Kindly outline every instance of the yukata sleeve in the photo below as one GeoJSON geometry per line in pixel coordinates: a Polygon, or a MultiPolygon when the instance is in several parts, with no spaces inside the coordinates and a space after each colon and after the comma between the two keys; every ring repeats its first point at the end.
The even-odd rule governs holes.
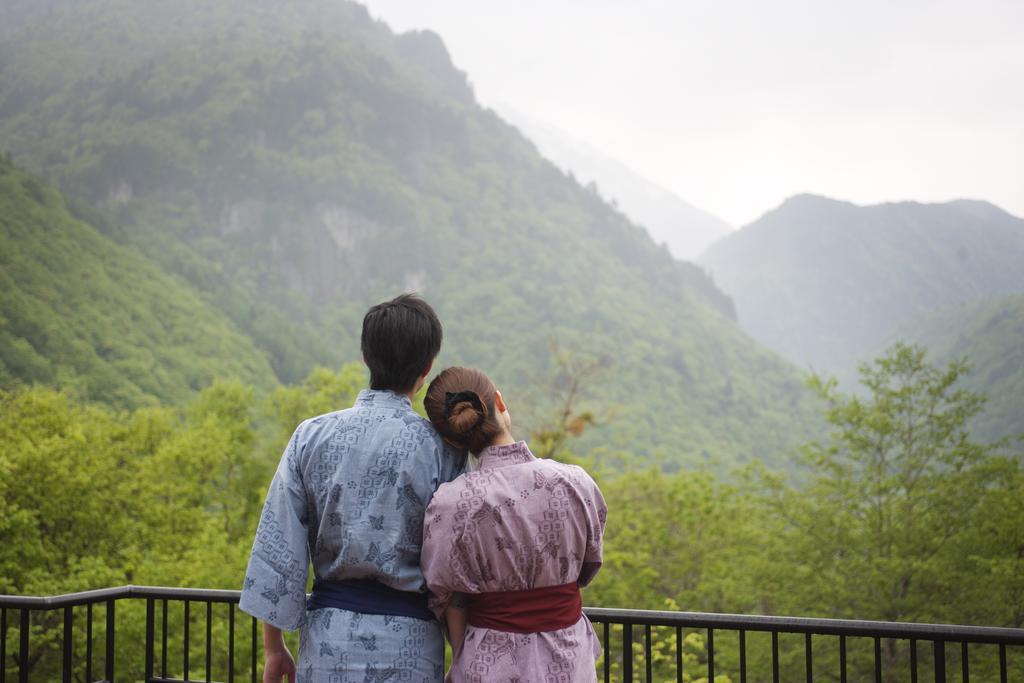
{"type": "Polygon", "coordinates": [[[444,612],[456,597],[456,591],[459,584],[452,562],[455,539],[451,529],[452,520],[445,510],[443,495],[436,495],[426,509],[423,530],[423,542],[421,550],[421,569],[429,594],[428,603],[438,620],[444,625],[444,612]]]}
{"type": "Polygon", "coordinates": [[[256,533],[240,599],[240,609],[281,630],[293,631],[305,623],[306,604],[305,591],[309,570],[306,498],[300,475],[299,459],[301,446],[301,424],[289,441],[269,489],[256,533]]]}
{"type": "Polygon", "coordinates": [[[597,574],[602,564],[603,550],[603,536],[607,518],[607,504],[597,484],[587,474],[586,479],[590,489],[586,496],[585,503],[585,516],[588,538],[578,582],[581,587],[589,584],[597,574]]]}
{"type": "Polygon", "coordinates": [[[465,450],[460,450],[440,440],[441,442],[439,452],[440,459],[439,468],[439,485],[453,480],[466,471],[468,460],[468,454],[465,450]]]}

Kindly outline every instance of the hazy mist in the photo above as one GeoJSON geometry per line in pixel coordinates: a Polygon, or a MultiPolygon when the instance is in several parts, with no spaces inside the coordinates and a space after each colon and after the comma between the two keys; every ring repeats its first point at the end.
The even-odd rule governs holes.
{"type": "Polygon", "coordinates": [[[735,225],[747,224],[795,193],[813,192],[865,204],[896,200],[943,201],[962,197],[983,198],[1024,216],[1024,3],[992,0],[973,2],[859,2],[819,3],[800,0],[773,2],[565,2],[476,3],[465,0],[369,0],[370,11],[396,29],[429,28],[441,33],[457,66],[467,71],[483,104],[506,102],[528,115],[568,131],[700,207],[735,225]]]}

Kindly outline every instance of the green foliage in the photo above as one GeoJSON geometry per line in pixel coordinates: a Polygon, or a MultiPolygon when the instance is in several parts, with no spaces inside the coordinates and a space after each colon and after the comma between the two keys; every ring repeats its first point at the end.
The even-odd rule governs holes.
{"type": "MultiPolygon", "coordinates": [[[[46,595],[125,584],[160,585],[236,589],[240,584],[267,485],[298,414],[308,418],[314,413],[350,407],[364,379],[362,367],[352,365],[333,372],[318,368],[302,386],[277,389],[269,399],[257,400],[253,390],[235,381],[218,382],[201,392],[182,410],[144,407],[128,413],[81,403],[54,389],[24,387],[0,393],[0,553],[0,593],[46,595]]],[[[59,676],[59,612],[34,616],[32,641],[33,679],[59,676]]],[[[118,608],[118,636],[123,642],[138,641],[144,631],[144,615],[137,607],[118,608]]],[[[138,677],[140,662],[131,647],[119,652],[118,668],[138,677]]],[[[218,633],[218,642],[225,642],[226,633],[218,633]]]]}
{"type": "MultiPolygon", "coordinates": [[[[920,348],[899,345],[864,371],[865,395],[843,395],[831,381],[815,380],[835,433],[826,441],[805,446],[798,482],[755,465],[729,483],[709,472],[605,467],[574,451],[567,435],[558,456],[586,464],[599,481],[610,509],[602,571],[585,592],[586,604],[618,607],[1024,626],[1024,469],[1005,443],[985,445],[974,442],[964,428],[983,403],[979,396],[960,387],[965,365],[930,366],[920,348]]],[[[82,403],[51,389],[23,388],[0,394],[0,544],[0,592],[47,594],[125,583],[238,588],[265,490],[290,431],[302,418],[350,406],[365,381],[365,369],[353,363],[336,371],[317,369],[300,385],[275,389],[266,399],[237,382],[216,382],[182,409],[145,408],[119,413],[82,403]]],[[[59,622],[34,624],[33,646],[41,676],[59,663],[59,622]]],[[[674,672],[675,630],[652,630],[652,666],[659,681],[674,672]]],[[[687,680],[698,681],[707,668],[706,633],[684,631],[683,651],[687,680]]],[[[803,640],[783,637],[779,662],[784,680],[802,677],[803,640]]],[[[722,681],[737,679],[738,650],[725,633],[716,640],[716,671],[722,681]]],[[[750,632],[746,643],[750,672],[771,671],[770,641],[750,632]]],[[[851,638],[849,645],[850,670],[870,676],[872,648],[851,638]]],[[[118,610],[124,638],[140,637],[145,624],[140,610],[118,610]]],[[[835,641],[817,639],[814,658],[821,670],[835,670],[835,641]]],[[[902,644],[885,644],[885,666],[896,673],[908,656],[902,644]]],[[[994,664],[979,654],[971,667],[982,680],[994,664]]],[[[140,664],[127,648],[119,667],[134,672],[140,664]]],[[[621,670],[620,652],[607,652],[613,673],[621,670]]],[[[637,633],[637,666],[644,666],[642,637],[637,633]]]]}
{"type": "Polygon", "coordinates": [[[963,379],[963,387],[987,395],[986,409],[971,421],[972,433],[981,438],[994,439],[1024,435],[1024,346],[1020,340],[1024,338],[1024,294],[992,300],[983,300],[940,309],[919,317],[899,329],[895,337],[927,347],[932,357],[945,362],[967,357],[971,358],[971,367],[963,379]]]}
{"type": "MultiPolygon", "coordinates": [[[[603,570],[586,593],[587,604],[622,607],[993,625],[1020,627],[1024,614],[1024,520],[1021,494],[1024,478],[1020,452],[1013,453],[1008,442],[985,444],[974,441],[967,429],[985,400],[962,386],[967,366],[962,361],[943,366],[929,364],[922,348],[899,344],[862,370],[863,394],[840,394],[834,381],[817,378],[811,383],[826,405],[826,416],[834,431],[827,440],[804,446],[796,478],[754,466],[728,484],[707,473],[682,471],[671,476],[654,470],[616,474],[605,470],[599,478],[610,509],[603,570]]],[[[782,638],[780,664],[783,681],[803,677],[803,640],[782,638]]],[[[871,642],[849,641],[850,679],[870,678],[873,665],[871,642]]],[[[748,634],[747,655],[750,672],[771,672],[770,643],[756,634],[748,634]]],[[[882,650],[887,680],[904,675],[909,657],[905,644],[886,641],[882,650]]],[[[815,641],[816,671],[837,671],[836,639],[820,638],[815,641]]],[[[738,661],[733,642],[716,649],[716,671],[735,674],[738,661]]],[[[996,663],[989,653],[972,653],[972,672],[986,681],[996,663]]],[[[654,631],[655,648],[674,649],[674,634],[654,631]]],[[[697,649],[695,671],[705,666],[706,654],[697,649]]]]}
{"type": "MultiPolygon", "coordinates": [[[[533,379],[554,374],[547,342],[589,346],[595,356],[610,358],[612,372],[580,400],[581,411],[617,417],[606,429],[587,429],[576,447],[626,450],[671,468],[705,461],[722,472],[735,462],[774,458],[816,428],[799,373],[749,340],[732,321],[730,303],[697,266],[675,261],[620,213],[547,162],[511,127],[475,103],[465,77],[453,68],[439,39],[428,32],[395,36],[355,4],[322,0],[292,2],[83,0],[29,22],[0,45],[0,146],[69,195],[76,214],[122,245],[130,245],[194,288],[206,306],[217,310],[267,355],[279,381],[296,384],[314,367],[358,360],[359,319],[368,305],[404,290],[421,290],[435,306],[446,326],[446,344],[439,364],[476,364],[491,374],[514,405],[540,405],[549,399],[533,379]]],[[[48,362],[11,343],[20,368],[48,362]]]]}
{"type": "Polygon", "coordinates": [[[3,507],[4,544],[0,544],[0,593],[46,594],[122,583],[132,559],[122,542],[133,517],[132,501],[120,498],[121,464],[131,462],[136,448],[145,445],[151,433],[164,431],[162,414],[149,412],[126,426],[102,409],[79,406],[62,395],[46,389],[22,390],[0,398],[0,472],[0,497],[3,507]]]}
{"type": "Polygon", "coordinates": [[[132,249],[121,247],[69,214],[60,194],[0,159],[0,385],[9,387],[16,381],[69,388],[85,399],[126,407],[183,401],[218,377],[234,377],[267,389],[275,379],[266,358],[248,339],[196,296],[188,285],[168,275],[132,249]]]}
{"type": "MultiPolygon", "coordinates": [[[[796,489],[774,480],[777,511],[787,522],[781,545],[798,559],[783,592],[788,603],[805,613],[816,605],[827,606],[828,616],[926,622],[973,621],[1017,626],[1023,609],[1020,578],[1007,582],[1008,572],[1021,572],[1019,509],[1006,498],[1021,487],[1020,458],[1007,455],[1007,443],[980,444],[972,439],[967,426],[983,407],[984,397],[958,386],[968,367],[963,360],[940,367],[927,363],[924,348],[897,344],[872,364],[860,368],[866,396],[840,394],[834,381],[816,379],[811,383],[828,405],[827,418],[835,429],[828,444],[810,443],[802,454],[808,468],[806,485],[796,489]],[[1008,514],[987,517],[998,506],[1006,505],[1008,514]],[[1000,547],[990,542],[994,536],[1008,542],[1000,547]]],[[[904,645],[889,641],[883,649],[884,668],[895,671],[908,656],[904,645]]],[[[871,661],[860,662],[866,673],[871,661]]]]}
{"type": "Polygon", "coordinates": [[[203,390],[182,410],[143,407],[129,413],[115,413],[106,408],[77,402],[66,394],[42,387],[0,391],[0,506],[4,513],[0,525],[10,543],[0,544],[0,592],[42,594],[128,583],[234,588],[250,546],[267,485],[286,442],[299,419],[351,406],[366,377],[361,366],[351,365],[336,371],[317,368],[301,386],[276,389],[267,399],[257,400],[254,390],[235,381],[218,382],[203,390]]]}
{"type": "Polygon", "coordinates": [[[838,394],[834,382],[815,379],[814,386],[829,404],[828,419],[837,428],[829,445],[810,444],[803,453],[814,474],[807,487],[789,494],[785,504],[791,518],[799,521],[803,555],[811,572],[801,586],[814,597],[828,593],[840,596],[850,615],[870,613],[892,621],[935,618],[935,597],[951,587],[942,582],[943,549],[958,546],[961,521],[968,518],[984,495],[993,472],[988,465],[999,447],[974,444],[965,430],[968,420],[980,411],[983,398],[954,385],[967,369],[962,362],[940,369],[926,364],[923,349],[898,345],[874,365],[861,369],[868,398],[838,394]]]}
{"type": "Polygon", "coordinates": [[[285,443],[298,424],[307,418],[351,406],[360,390],[368,385],[368,375],[365,368],[360,364],[352,363],[345,366],[338,372],[323,367],[315,368],[302,383],[292,386],[278,388],[270,396],[270,412],[277,417],[277,442],[285,443]]]}

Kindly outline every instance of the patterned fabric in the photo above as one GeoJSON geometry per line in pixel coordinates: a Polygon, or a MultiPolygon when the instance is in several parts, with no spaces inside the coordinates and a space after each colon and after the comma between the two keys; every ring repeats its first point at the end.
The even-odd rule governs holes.
{"type": "MultiPolygon", "coordinates": [[[[580,467],[535,458],[524,442],[486,449],[480,456],[478,468],[439,488],[425,513],[422,570],[432,594],[431,606],[439,616],[458,594],[521,590],[560,585],[576,580],[584,586],[595,576],[602,562],[602,539],[607,510],[602,494],[590,476],[580,467]]],[[[583,615],[575,625],[551,632],[519,634],[467,626],[465,642],[453,661],[449,680],[455,683],[579,683],[596,681],[595,662],[601,651],[600,643],[588,619],[583,615]]]]}
{"type": "Polygon", "coordinates": [[[300,683],[371,683],[380,682],[437,683],[442,680],[444,671],[444,640],[436,622],[403,617],[362,614],[336,609],[317,609],[309,612],[306,626],[301,627],[296,679],[300,683]]]}
{"type": "Polygon", "coordinates": [[[415,413],[408,398],[386,391],[363,390],[352,408],[303,421],[291,437],[268,492],[245,577],[240,606],[244,611],[282,630],[300,629],[298,680],[302,683],[340,683],[385,680],[435,683],[443,675],[443,638],[437,623],[405,617],[365,615],[338,609],[306,610],[306,590],[310,561],[316,579],[334,580],[371,578],[399,590],[424,592],[427,588],[419,565],[424,510],[438,486],[455,478],[462,470],[462,456],[447,448],[428,421],[415,413]]]}

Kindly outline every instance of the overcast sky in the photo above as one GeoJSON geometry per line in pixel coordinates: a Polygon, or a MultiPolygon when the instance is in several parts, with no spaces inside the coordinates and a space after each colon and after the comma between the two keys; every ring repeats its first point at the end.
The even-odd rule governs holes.
{"type": "Polygon", "coordinates": [[[483,105],[507,104],[531,117],[563,129],[678,194],[682,199],[742,226],[795,193],[811,192],[862,203],[898,200],[942,201],[963,197],[986,199],[1024,217],[1024,0],[746,0],[514,0],[368,0],[371,13],[395,29],[430,28],[443,36],[456,65],[467,73],[483,105]]]}

